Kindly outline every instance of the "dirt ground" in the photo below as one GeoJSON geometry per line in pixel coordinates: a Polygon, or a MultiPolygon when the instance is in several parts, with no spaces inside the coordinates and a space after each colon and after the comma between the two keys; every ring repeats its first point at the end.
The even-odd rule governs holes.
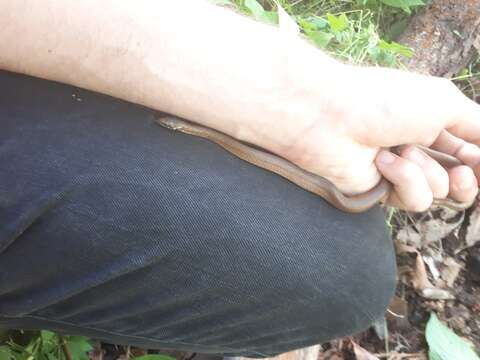
{"type": "Polygon", "coordinates": [[[432,311],[457,334],[472,342],[480,353],[480,204],[478,200],[474,207],[464,212],[456,212],[446,209],[437,209],[427,213],[413,215],[403,212],[398,212],[393,216],[392,227],[393,238],[396,246],[399,277],[396,295],[392,301],[386,314],[387,332],[379,325],[350,339],[344,339],[323,345],[324,353],[320,355],[319,360],[370,359],[360,355],[355,355],[351,340],[376,356],[372,359],[427,359],[427,345],[425,339],[425,325],[432,311]]]}

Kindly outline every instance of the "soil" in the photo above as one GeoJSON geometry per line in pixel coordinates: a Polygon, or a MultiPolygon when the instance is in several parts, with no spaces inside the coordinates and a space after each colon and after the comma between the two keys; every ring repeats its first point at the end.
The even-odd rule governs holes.
{"type": "MultiPolygon", "coordinates": [[[[392,354],[388,358],[395,359],[395,354],[415,354],[408,359],[425,359],[427,348],[425,340],[425,326],[431,312],[433,312],[458,335],[463,337],[473,343],[476,349],[480,354],[480,241],[470,247],[465,247],[465,239],[473,229],[470,225],[476,220],[476,216],[480,213],[480,204],[473,208],[468,210],[460,223],[445,236],[430,242],[418,244],[415,238],[409,245],[414,246],[423,257],[434,254],[436,268],[441,269],[439,278],[435,279],[430,270],[427,274],[431,283],[451,292],[454,298],[450,300],[434,300],[425,298],[419,290],[412,285],[412,276],[417,270],[411,253],[403,253],[397,254],[397,261],[400,272],[396,295],[389,308],[392,311],[386,314],[388,329],[388,350],[376,331],[370,330],[361,334],[354,336],[354,340],[373,354],[392,354]],[[459,264],[460,270],[453,280],[449,271],[453,264],[459,264]],[[392,312],[400,316],[392,316],[392,312]],[[447,282],[452,281],[451,287],[447,282]]],[[[393,237],[396,244],[405,242],[401,234],[407,227],[420,228],[420,223],[431,222],[442,216],[441,212],[416,215],[401,213],[395,215],[393,237]]],[[[480,240],[480,233],[473,236],[480,240]]]]}

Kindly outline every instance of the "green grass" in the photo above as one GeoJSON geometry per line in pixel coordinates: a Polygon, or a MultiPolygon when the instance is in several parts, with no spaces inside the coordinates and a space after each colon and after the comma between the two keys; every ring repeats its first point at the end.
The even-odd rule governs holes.
{"type": "MultiPolygon", "coordinates": [[[[76,336],[64,336],[48,331],[9,331],[0,335],[3,337],[0,347],[0,360],[89,360],[89,352],[93,350],[92,342],[87,338],[76,336]]],[[[125,357],[126,359],[137,360],[176,360],[168,356],[157,354],[150,354],[138,357],[125,357]]],[[[123,353],[129,353],[127,346],[123,353]]]]}
{"type": "MultiPolygon", "coordinates": [[[[322,50],[343,61],[354,64],[365,64],[395,67],[401,67],[402,58],[413,56],[412,50],[393,41],[405,27],[412,8],[408,6],[399,6],[403,4],[418,4],[420,0],[358,0],[354,1],[338,0],[278,0],[278,4],[296,21],[301,30],[302,34],[322,50]],[[397,7],[389,6],[384,3],[398,3],[397,7]]],[[[273,24],[278,22],[276,0],[217,0],[216,3],[233,6],[238,10],[258,20],[273,24]]]]}
{"type": "Polygon", "coordinates": [[[12,331],[4,335],[4,345],[0,345],[0,360],[88,360],[87,352],[93,349],[90,343],[85,337],[69,336],[62,336],[49,331],[28,332],[18,331],[12,331]]]}
{"type": "Polygon", "coordinates": [[[480,56],[479,58],[458,74],[452,79],[463,93],[472,99],[480,100],[480,56]]]}

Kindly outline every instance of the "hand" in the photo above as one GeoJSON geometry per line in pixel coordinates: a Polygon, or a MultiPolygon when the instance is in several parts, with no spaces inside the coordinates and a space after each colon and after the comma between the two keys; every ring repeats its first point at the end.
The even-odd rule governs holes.
{"type": "Polygon", "coordinates": [[[387,203],[406,209],[420,211],[427,208],[434,198],[450,197],[460,201],[471,201],[477,193],[477,182],[480,175],[480,151],[472,144],[480,143],[480,108],[463,95],[447,80],[380,68],[363,68],[340,64],[298,37],[287,36],[277,28],[256,22],[204,1],[195,0],[122,2],[105,0],[100,8],[94,0],[80,2],[53,0],[25,9],[23,2],[0,1],[0,19],[3,27],[0,33],[0,46],[10,49],[0,53],[0,68],[71,84],[110,95],[183,117],[268,149],[306,169],[329,179],[345,193],[352,194],[368,191],[384,176],[394,184],[395,190],[387,203]],[[407,146],[398,157],[386,149],[399,144],[422,144],[456,156],[468,165],[446,170],[412,146],[407,146]],[[183,21],[180,28],[177,19],[181,17],[183,21]],[[184,12],[186,5],[192,11],[184,12]],[[92,8],[96,15],[92,21],[92,8]]]}
{"type": "Polygon", "coordinates": [[[480,148],[473,144],[480,144],[480,106],[467,98],[448,80],[389,69],[342,66],[340,83],[345,85],[341,88],[331,88],[328,94],[324,92],[319,96],[316,116],[302,121],[283,123],[282,136],[288,133],[294,134],[288,143],[275,151],[308,171],[327,177],[345,193],[350,194],[365,192],[374,186],[382,175],[394,185],[394,190],[387,201],[389,205],[412,211],[424,211],[431,205],[433,198],[444,198],[448,196],[458,201],[472,201],[476,195],[480,176],[480,148]],[[467,165],[446,170],[413,145],[420,144],[457,157],[467,165]],[[394,154],[387,148],[403,144],[411,144],[403,148],[400,155],[394,154]]]}

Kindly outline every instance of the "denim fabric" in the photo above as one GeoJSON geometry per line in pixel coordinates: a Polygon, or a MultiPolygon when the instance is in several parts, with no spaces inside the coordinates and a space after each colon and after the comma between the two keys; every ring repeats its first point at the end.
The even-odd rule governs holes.
{"type": "Polygon", "coordinates": [[[382,315],[393,291],[395,279],[395,263],[392,243],[386,232],[382,213],[379,207],[358,215],[345,214],[329,206],[320,198],[299,188],[281,177],[246,163],[206,140],[170,131],[155,124],[154,120],[159,114],[153,110],[73,87],[0,71],[0,326],[11,328],[48,329],[93,337],[115,343],[222,354],[263,357],[358,332],[382,315]]]}

